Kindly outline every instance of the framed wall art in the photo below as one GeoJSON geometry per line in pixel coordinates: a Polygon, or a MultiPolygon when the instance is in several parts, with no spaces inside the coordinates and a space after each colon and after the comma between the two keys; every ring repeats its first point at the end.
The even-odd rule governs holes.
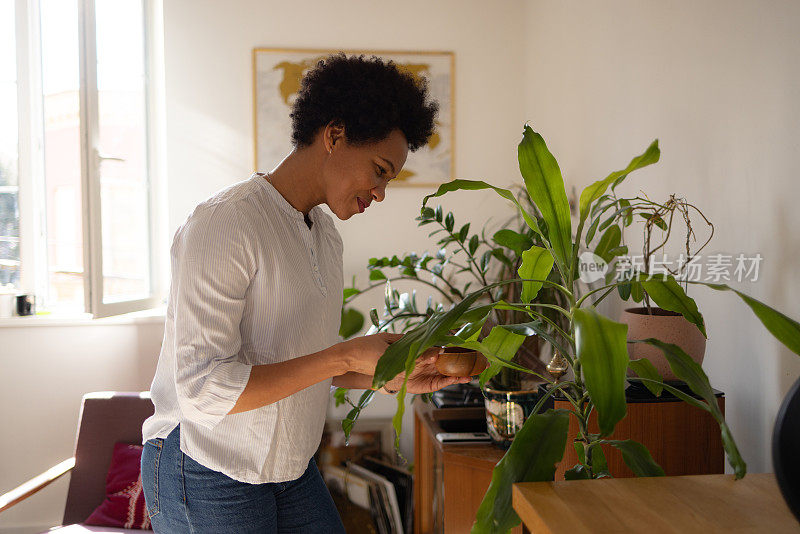
{"type": "Polygon", "coordinates": [[[454,54],[450,52],[423,51],[419,52],[356,50],[254,48],[252,57],[253,77],[254,149],[256,171],[272,170],[291,149],[291,131],[290,110],[299,88],[302,76],[322,58],[340,51],[350,55],[378,56],[392,61],[401,68],[428,81],[431,97],[438,101],[439,107],[435,131],[427,145],[414,152],[410,152],[405,166],[396,179],[392,180],[392,186],[417,186],[434,187],[451,180],[455,174],[454,157],[454,54]]]}

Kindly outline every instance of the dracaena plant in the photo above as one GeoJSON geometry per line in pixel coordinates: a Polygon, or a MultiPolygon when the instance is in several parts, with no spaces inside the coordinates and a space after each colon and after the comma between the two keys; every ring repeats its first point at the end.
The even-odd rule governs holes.
{"type": "MultiPolygon", "coordinates": [[[[511,505],[511,485],[516,482],[553,480],[557,463],[564,457],[570,416],[577,419],[578,433],[574,443],[580,463],[565,472],[568,479],[609,476],[601,444],[619,448],[627,465],[638,476],[664,475],[644,446],[631,440],[610,440],[616,424],[626,416],[625,381],[629,369],[658,396],[664,389],[691,405],[708,411],[720,425],[724,450],[737,479],[745,475],[746,467],[720,409],[706,374],[680,347],[652,339],[632,341],[651,344],[662,350],[674,374],[696,394],[691,396],[663,381],[649,360],[629,360],[626,326],[601,315],[594,306],[623,283],[638,282],[657,306],[683,315],[705,335],[705,322],[696,305],[672,275],[650,276],[641,273],[631,280],[616,280],[587,290],[578,280],[578,256],[586,225],[592,211],[612,185],[618,184],[634,171],[657,162],[660,155],[657,140],[625,167],[588,186],[580,193],[577,220],[573,222],[560,169],[541,136],[526,125],[518,150],[519,165],[526,192],[539,214],[532,213],[508,190],[480,181],[456,180],[445,184],[423,200],[423,210],[430,199],[458,190],[491,190],[513,203],[529,228],[540,238],[541,246],[533,245],[523,252],[517,278],[495,282],[476,289],[445,310],[437,310],[388,348],[377,364],[372,387],[378,388],[400,373],[410,374],[419,355],[434,345],[467,347],[482,352],[492,365],[479,376],[482,384],[504,367],[535,373],[510,361],[526,336],[538,335],[558,349],[571,366],[571,379],[555,383],[546,376],[539,377],[551,384],[513,440],[508,451],[494,469],[492,480],[477,514],[473,532],[504,532],[520,522],[511,505]],[[480,336],[481,327],[491,311],[512,309],[526,315],[528,322],[496,325],[485,337],[480,336]],[[478,302],[481,298],[507,283],[520,285],[519,303],[496,300],[478,302]],[[561,293],[567,305],[538,303],[535,297],[545,285],[561,293]],[[569,402],[569,410],[542,410],[549,397],[557,393],[569,402]],[[542,310],[554,310],[567,320],[568,328],[560,328],[542,310]],[[589,432],[589,416],[596,413],[599,433],[589,432]]],[[[744,301],[771,334],[795,353],[800,355],[800,323],[727,285],[689,281],[716,291],[732,292],[744,301]]],[[[405,383],[397,394],[397,411],[392,422],[399,436],[404,409],[405,383]]],[[[374,393],[367,390],[362,400],[374,393]]]]}

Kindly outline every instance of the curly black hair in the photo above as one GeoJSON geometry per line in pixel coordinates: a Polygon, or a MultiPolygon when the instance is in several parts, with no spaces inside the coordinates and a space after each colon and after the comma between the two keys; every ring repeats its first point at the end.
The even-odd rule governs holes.
{"type": "Polygon", "coordinates": [[[291,116],[293,129],[292,140],[295,146],[300,147],[311,145],[318,130],[332,122],[343,125],[348,142],[360,144],[384,140],[394,128],[401,130],[407,139],[409,150],[414,151],[426,144],[434,129],[434,123],[438,110],[438,102],[428,100],[428,88],[426,80],[402,71],[394,63],[375,56],[368,58],[362,55],[349,57],[342,53],[338,53],[321,60],[303,77],[300,89],[292,108],[291,116]]]}

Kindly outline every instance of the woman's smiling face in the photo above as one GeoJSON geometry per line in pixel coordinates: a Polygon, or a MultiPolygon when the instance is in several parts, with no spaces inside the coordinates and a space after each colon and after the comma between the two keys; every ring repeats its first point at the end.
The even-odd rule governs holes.
{"type": "Polygon", "coordinates": [[[386,186],[390,180],[396,177],[405,163],[408,153],[408,144],[404,135],[399,129],[391,131],[385,139],[375,142],[355,145],[348,142],[343,129],[328,125],[323,135],[325,146],[329,151],[323,172],[326,192],[326,203],[334,214],[341,220],[346,220],[356,214],[363,213],[373,201],[382,201],[385,197],[386,186]]]}

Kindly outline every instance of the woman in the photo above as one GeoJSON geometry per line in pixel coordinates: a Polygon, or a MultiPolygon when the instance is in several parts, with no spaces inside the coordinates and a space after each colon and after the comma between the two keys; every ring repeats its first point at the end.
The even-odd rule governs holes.
{"type": "MultiPolygon", "coordinates": [[[[408,152],[424,145],[432,133],[438,105],[429,101],[425,85],[378,58],[350,57],[340,54],[321,61],[305,76],[291,113],[294,149],[272,172],[254,175],[219,192],[196,207],[176,233],[171,250],[172,275],[164,341],[151,391],[156,412],[143,425],[142,481],[148,510],[155,532],[314,532],[344,532],[343,525],[313,459],[321,438],[331,386],[370,389],[377,360],[398,334],[378,334],[338,343],[343,278],[342,241],[329,216],[318,206],[324,203],[343,221],[384,200],[386,186],[402,169],[408,152]]],[[[409,393],[431,392],[453,383],[469,381],[469,377],[451,378],[436,373],[437,348],[424,353],[408,383],[409,393]]],[[[388,383],[383,394],[398,389],[404,377],[400,375],[388,383]]]]}

